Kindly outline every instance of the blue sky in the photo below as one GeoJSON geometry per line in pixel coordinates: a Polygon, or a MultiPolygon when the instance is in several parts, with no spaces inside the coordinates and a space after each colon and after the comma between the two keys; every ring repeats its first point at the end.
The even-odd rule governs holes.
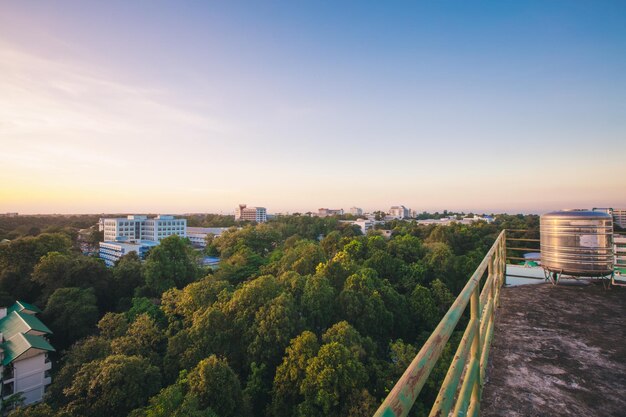
{"type": "Polygon", "coordinates": [[[525,1],[477,2],[303,2],[29,1],[0,1],[0,174],[0,211],[40,212],[231,212],[238,202],[266,206],[270,212],[314,210],[319,207],[362,207],[373,211],[400,203],[418,210],[539,212],[566,207],[626,206],[626,2],[525,1]]]}

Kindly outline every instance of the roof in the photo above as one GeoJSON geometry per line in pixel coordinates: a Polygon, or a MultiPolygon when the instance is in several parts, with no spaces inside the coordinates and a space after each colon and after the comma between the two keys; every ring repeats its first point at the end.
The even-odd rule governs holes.
{"type": "Polygon", "coordinates": [[[2,364],[5,366],[12,362],[30,349],[35,349],[47,351],[56,351],[43,337],[39,336],[17,333],[17,334],[5,342],[2,346],[4,353],[2,364]]]}
{"type": "Polygon", "coordinates": [[[26,302],[17,300],[13,306],[12,306],[8,309],[8,313],[15,311],[16,311],[20,312],[25,310],[28,311],[35,313],[41,313],[42,311],[37,307],[31,304],[27,303],[26,302]]]}
{"type": "Polygon", "coordinates": [[[0,320],[0,331],[3,335],[5,339],[10,339],[18,333],[27,333],[31,330],[52,335],[52,331],[46,326],[36,317],[32,315],[16,311],[13,311],[0,320]]]}

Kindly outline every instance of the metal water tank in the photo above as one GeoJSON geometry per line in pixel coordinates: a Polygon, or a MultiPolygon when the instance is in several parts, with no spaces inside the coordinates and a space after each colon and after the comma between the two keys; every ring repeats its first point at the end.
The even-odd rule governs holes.
{"type": "Polygon", "coordinates": [[[606,213],[586,210],[564,210],[547,213],[540,217],[540,239],[542,267],[552,272],[581,277],[599,277],[610,275],[613,271],[614,264],[613,243],[613,221],[612,216],[606,213]]]}

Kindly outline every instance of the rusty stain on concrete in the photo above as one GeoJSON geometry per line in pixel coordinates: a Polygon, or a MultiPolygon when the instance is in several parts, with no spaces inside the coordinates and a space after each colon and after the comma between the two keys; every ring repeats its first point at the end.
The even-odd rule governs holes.
{"type": "Polygon", "coordinates": [[[603,289],[602,285],[596,284],[581,286],[541,284],[506,288],[502,290],[486,383],[481,404],[481,416],[534,417],[587,416],[626,417],[626,292],[624,288],[603,289]]]}

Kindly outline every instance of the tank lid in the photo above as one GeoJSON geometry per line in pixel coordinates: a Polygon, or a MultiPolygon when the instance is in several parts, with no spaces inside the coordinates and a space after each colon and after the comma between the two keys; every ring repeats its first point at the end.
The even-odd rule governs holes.
{"type": "Polygon", "coordinates": [[[543,214],[540,218],[551,218],[555,217],[562,218],[566,217],[569,218],[582,218],[605,219],[612,219],[612,216],[606,213],[597,211],[593,211],[585,209],[565,209],[563,210],[555,211],[543,214]]]}

